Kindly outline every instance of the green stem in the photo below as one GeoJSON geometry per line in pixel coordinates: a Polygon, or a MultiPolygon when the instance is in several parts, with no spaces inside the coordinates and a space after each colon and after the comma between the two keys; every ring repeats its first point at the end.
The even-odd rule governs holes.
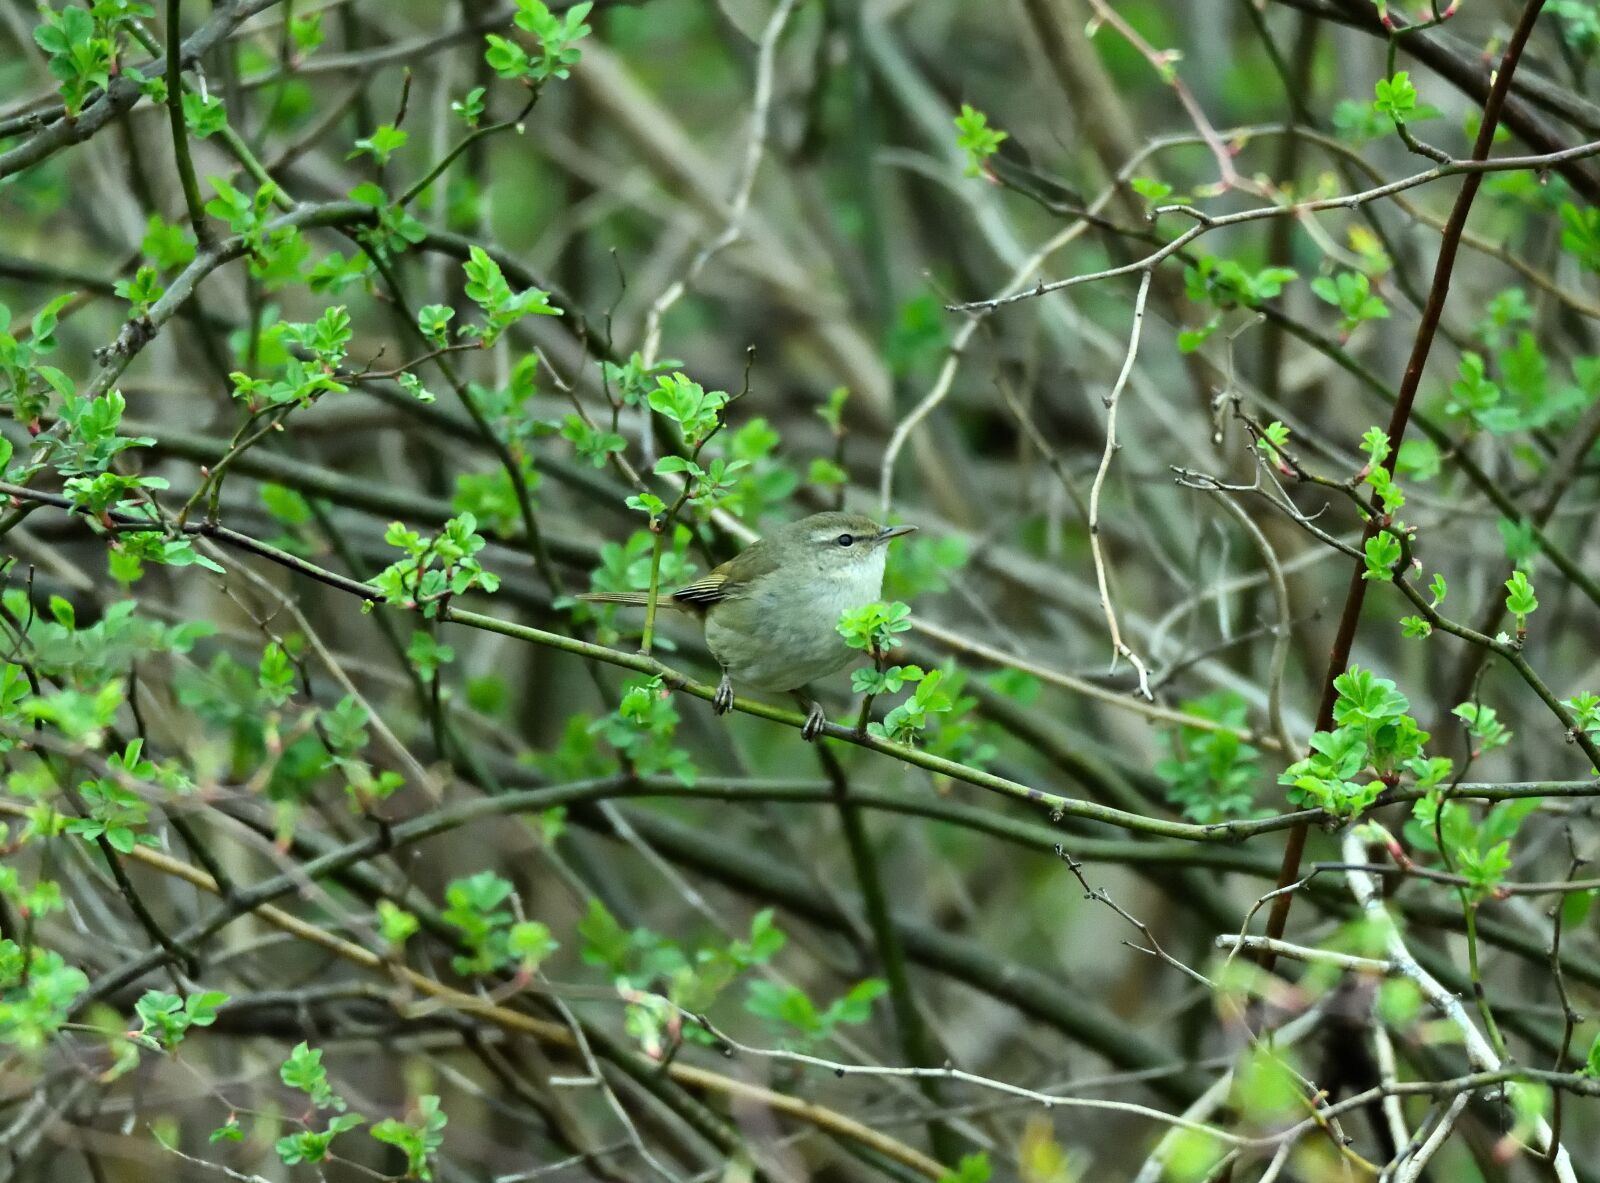
{"type": "MultiPolygon", "coordinates": [[[[829,782],[839,816],[864,913],[888,989],[896,1032],[903,1057],[914,1067],[933,1068],[938,1061],[909,980],[904,951],[892,919],[875,852],[866,827],[862,808],[852,800],[848,780],[839,762],[825,746],[818,746],[817,755],[829,782]]],[[[935,1156],[948,1165],[956,1163],[962,1145],[947,1122],[933,1118],[927,1128],[935,1156]]],[[[936,1113],[945,1106],[939,1080],[921,1075],[917,1084],[936,1113]]]]}
{"type": "MultiPolygon", "coordinates": [[[[660,592],[660,564],[664,553],[665,537],[692,494],[694,487],[694,477],[686,473],[683,478],[684,484],[677,497],[659,521],[651,521],[654,535],[649,583],[646,604],[646,614],[641,639],[640,652],[649,656],[652,646],[660,592]]],[[[721,427],[720,420],[712,430],[691,449],[689,460],[696,463],[705,446],[721,427]]]]}
{"type": "Polygon", "coordinates": [[[209,492],[208,521],[217,521],[222,480],[229,465],[252,446],[263,438],[287,417],[290,408],[284,408],[282,414],[267,414],[265,424],[249,435],[244,435],[248,422],[236,433],[227,450],[208,471],[181,509],[176,520],[180,527],[185,524],[194,508],[209,492]]]}
{"type": "Polygon", "coordinates": [[[422,177],[397,198],[394,203],[396,207],[403,208],[423,192],[465,151],[476,142],[490,135],[517,126],[526,118],[538,101],[540,92],[535,91],[524,106],[515,117],[495,124],[475,129],[459,141],[422,177]]]}
{"type": "Polygon", "coordinates": [[[259,186],[272,186],[272,203],[278,208],[287,212],[297,208],[296,202],[282,188],[270,174],[264,165],[245,142],[230,125],[225,124],[217,134],[219,139],[245,170],[259,186]]]}
{"type": "Polygon", "coordinates": [[[211,241],[211,232],[207,221],[189,146],[187,126],[182,104],[183,91],[182,74],[182,43],[179,33],[180,0],[166,0],[166,61],[167,105],[177,167],[188,212],[198,243],[203,247],[211,241]]]}
{"type": "MultiPolygon", "coordinates": [[[[467,384],[461,380],[444,356],[436,350],[431,360],[445,378],[475,426],[482,441],[494,454],[507,474],[523,525],[528,552],[553,597],[562,596],[563,588],[544,542],[520,459],[501,438],[478,405],[467,384]]],[[[398,317],[410,332],[425,345],[431,344],[421,330],[392,269],[374,257],[373,264],[383,278],[399,311],[398,317]]]]}
{"type": "Polygon", "coordinates": [[[664,553],[665,537],[688,498],[690,486],[686,481],[685,486],[660,522],[652,522],[653,530],[652,554],[644,620],[639,652],[648,656],[652,649],[660,594],[660,565],[664,553]]]}
{"type": "Polygon", "coordinates": [[[659,602],[659,571],[664,549],[664,538],[670,523],[670,518],[656,529],[653,535],[650,574],[639,653],[646,655],[651,654],[659,602]]]}
{"type": "Polygon", "coordinates": [[[1461,894],[1465,924],[1470,979],[1474,997],[1492,1047],[1502,1062],[1506,1056],[1505,1043],[1487,998],[1479,965],[1479,945],[1476,921],[1477,904],[1469,899],[1464,889],[1461,894]]]}
{"type": "Polygon", "coordinates": [[[1443,617],[1424,595],[1401,574],[1398,567],[1392,581],[1434,627],[1480,647],[1503,658],[1534,692],[1561,724],[1566,736],[1583,751],[1593,767],[1600,767],[1600,745],[1578,725],[1572,715],[1525,658],[1518,644],[1500,641],[1456,621],[1443,617]]]}
{"type": "Polygon", "coordinates": [[[37,504],[24,503],[13,509],[2,518],[0,518],[0,538],[7,536],[13,529],[19,525],[37,508],[37,504]]]}

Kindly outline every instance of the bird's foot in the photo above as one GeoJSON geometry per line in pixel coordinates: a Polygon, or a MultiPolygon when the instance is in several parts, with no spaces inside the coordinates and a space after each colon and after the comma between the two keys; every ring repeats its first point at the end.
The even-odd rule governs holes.
{"type": "Polygon", "coordinates": [[[718,684],[712,700],[713,711],[719,715],[725,714],[732,710],[734,701],[733,688],[728,674],[724,672],[718,684]]]}
{"type": "Polygon", "coordinates": [[[802,739],[808,742],[814,741],[823,731],[827,723],[827,719],[820,703],[812,701],[804,724],[801,731],[802,739]]]}

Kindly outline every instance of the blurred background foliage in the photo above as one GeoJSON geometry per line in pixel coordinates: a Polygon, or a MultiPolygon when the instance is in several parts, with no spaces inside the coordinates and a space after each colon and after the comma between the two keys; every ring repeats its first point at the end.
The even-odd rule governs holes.
{"type": "MultiPolygon", "coordinates": [[[[4,608],[0,1118],[1,1178],[909,1178],[1065,1180],[1363,1179],[1448,1111],[1431,1179],[1600,1178],[1594,1098],[1600,956],[1581,859],[1594,854],[1596,436],[1600,436],[1600,179],[1581,156],[1488,173],[1476,198],[1405,439],[1386,440],[1459,179],[1298,211],[1467,158],[1522,3],[1482,0],[1421,13],[1361,0],[1121,0],[496,3],[5,3],[0,6],[0,262],[4,608]],[[696,692],[637,658],[641,618],[574,595],[684,584],[778,523],[839,505],[921,527],[894,550],[883,599],[910,604],[912,627],[873,634],[919,669],[877,699],[896,744],[803,746],[785,710],[715,717],[703,699],[714,674],[696,629],[666,618],[654,649],[696,692]],[[1322,810],[1290,878],[1355,857],[1386,865],[1376,903],[1330,866],[1297,890],[1288,939],[1340,955],[1392,959],[1395,934],[1507,1062],[1561,1077],[1345,1111],[1332,1138],[1306,1120],[1317,1088],[1335,1101],[1388,1081],[1448,1080],[1485,1063],[1410,976],[1223,957],[1216,938],[1262,928],[1295,808],[1322,810]],[[1353,568],[1368,577],[1345,681],[1318,711],[1353,568]],[[712,411],[705,478],[671,514],[696,428],[678,395],[712,411]],[[165,45],[205,37],[184,61],[175,155],[165,45]],[[1073,285],[992,308],[968,304],[1069,279],[1073,285]],[[1542,1161],[1552,1123],[1572,1159],[1542,1161]],[[1363,533],[1373,496],[1390,532],[1363,533]]],[[[1534,156],[1600,139],[1595,4],[1549,2],[1517,67],[1493,153],[1534,156]]],[[[821,689],[836,721],[856,714],[843,676],[821,689]]]]}

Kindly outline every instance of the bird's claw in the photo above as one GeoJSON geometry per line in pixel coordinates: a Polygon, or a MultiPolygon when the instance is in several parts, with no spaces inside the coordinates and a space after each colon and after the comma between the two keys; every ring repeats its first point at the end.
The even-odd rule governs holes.
{"type": "Polygon", "coordinates": [[[724,673],[718,684],[712,700],[713,711],[719,715],[725,714],[732,710],[734,701],[734,694],[730,678],[724,673]]]}
{"type": "Polygon", "coordinates": [[[810,706],[806,719],[801,731],[802,739],[808,742],[814,741],[823,731],[828,722],[821,704],[813,701],[810,706]]]}

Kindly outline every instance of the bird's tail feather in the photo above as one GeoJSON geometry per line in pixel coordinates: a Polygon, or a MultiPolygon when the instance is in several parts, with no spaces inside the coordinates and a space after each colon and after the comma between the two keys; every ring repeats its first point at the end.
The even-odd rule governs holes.
{"type": "MultiPolygon", "coordinates": [[[[643,607],[648,605],[648,592],[590,592],[577,595],[578,599],[586,602],[605,603],[643,607]]],[[[673,599],[670,593],[663,591],[657,595],[657,608],[672,609],[683,609],[683,605],[673,599]]]]}

